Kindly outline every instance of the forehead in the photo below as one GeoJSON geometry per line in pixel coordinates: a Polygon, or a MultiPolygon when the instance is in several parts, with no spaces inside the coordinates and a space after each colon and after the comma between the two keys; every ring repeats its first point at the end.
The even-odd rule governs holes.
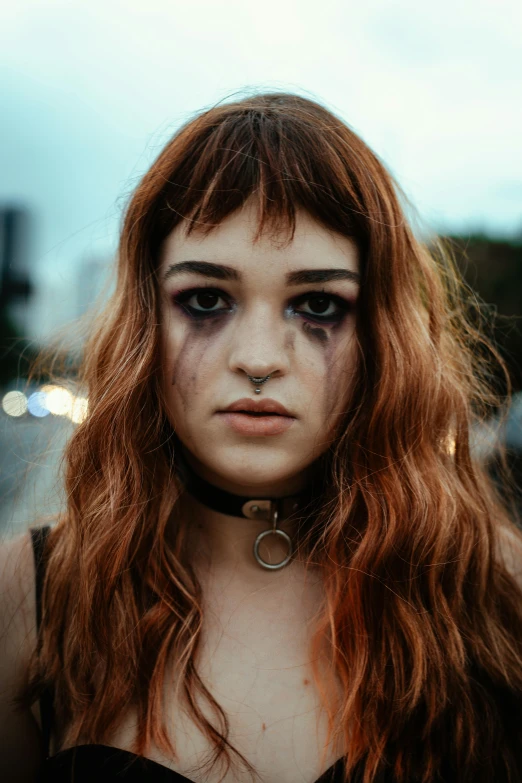
{"type": "Polygon", "coordinates": [[[289,270],[331,268],[334,261],[337,268],[343,268],[359,272],[359,259],[356,245],[353,240],[325,227],[302,210],[296,213],[296,229],[292,242],[288,244],[286,235],[279,237],[266,233],[254,244],[254,238],[258,228],[257,210],[249,205],[231,215],[205,236],[196,230],[187,238],[185,223],[179,224],[166,239],[162,248],[160,272],[167,270],[172,263],[193,260],[222,264],[236,267],[243,275],[268,273],[284,275],[289,270]]]}

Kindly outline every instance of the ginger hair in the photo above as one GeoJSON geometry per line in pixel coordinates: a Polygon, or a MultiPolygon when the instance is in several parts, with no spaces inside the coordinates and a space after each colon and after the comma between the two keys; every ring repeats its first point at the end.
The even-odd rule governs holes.
{"type": "Polygon", "coordinates": [[[199,677],[197,663],[203,620],[202,591],[184,548],[184,530],[172,524],[172,513],[181,490],[174,469],[175,437],[166,415],[159,382],[160,316],[157,271],[161,243],[182,219],[193,230],[208,232],[254,197],[259,205],[259,231],[294,233],[296,210],[303,210],[326,227],[354,240],[360,253],[362,280],[357,319],[358,369],[343,423],[322,462],[323,490],[298,544],[307,561],[322,571],[326,602],[310,647],[314,661],[325,646],[330,651],[331,675],[316,666],[314,673],[329,718],[330,736],[346,746],[346,780],[362,764],[365,783],[376,783],[386,767],[401,781],[435,781],[449,763],[460,781],[491,781],[497,769],[509,771],[512,760],[501,709],[493,693],[522,694],[522,591],[497,554],[502,530],[519,543],[522,537],[483,466],[473,456],[470,444],[473,429],[500,401],[491,383],[491,364],[502,360],[472,320],[473,299],[444,244],[420,242],[405,217],[401,192],[381,161],[347,124],[319,103],[293,94],[256,94],[212,107],[191,119],[174,135],[139,183],[129,202],[122,226],[115,291],[85,346],[79,379],[89,396],[89,415],[76,429],[65,451],[66,509],[50,532],[41,645],[33,654],[24,702],[32,704],[46,686],[53,687],[58,722],[68,743],[105,743],[131,704],[138,709],[135,754],[145,756],[151,740],[175,758],[176,752],[163,717],[162,687],[173,660],[173,683],[213,750],[208,764],[241,765],[255,777],[255,770],[230,742],[227,715],[199,677]],[[334,675],[342,683],[343,700],[331,699],[334,675]],[[200,707],[203,698],[214,717],[200,707]]]}

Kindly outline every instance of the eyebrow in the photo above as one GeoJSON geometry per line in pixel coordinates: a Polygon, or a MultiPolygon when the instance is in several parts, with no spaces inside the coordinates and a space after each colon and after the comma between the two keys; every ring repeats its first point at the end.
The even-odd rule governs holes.
{"type": "MultiPolygon", "coordinates": [[[[186,272],[194,273],[206,278],[233,281],[240,281],[242,277],[239,271],[229,266],[202,261],[191,260],[169,265],[163,277],[164,281],[176,275],[186,272]]],[[[287,273],[285,277],[287,285],[293,285],[321,283],[336,280],[347,280],[360,285],[360,274],[352,270],[341,268],[333,268],[331,269],[304,269],[287,273]]]]}

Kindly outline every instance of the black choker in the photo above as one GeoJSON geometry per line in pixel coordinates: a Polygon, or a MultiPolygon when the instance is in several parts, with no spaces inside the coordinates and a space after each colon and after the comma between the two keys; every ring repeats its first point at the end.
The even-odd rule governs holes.
{"type": "Polygon", "coordinates": [[[216,487],[199,476],[188,465],[185,460],[178,460],[178,466],[180,475],[188,492],[197,500],[204,505],[223,514],[250,519],[271,522],[271,527],[259,534],[254,543],[254,556],[259,565],[268,570],[277,570],[284,567],[291,559],[293,552],[293,544],[289,534],[277,527],[278,520],[284,519],[296,513],[310,502],[310,497],[308,493],[280,498],[275,498],[239,496],[216,487]],[[262,540],[268,535],[277,535],[286,542],[288,549],[287,554],[283,560],[275,564],[268,563],[259,555],[259,546],[262,540]]]}

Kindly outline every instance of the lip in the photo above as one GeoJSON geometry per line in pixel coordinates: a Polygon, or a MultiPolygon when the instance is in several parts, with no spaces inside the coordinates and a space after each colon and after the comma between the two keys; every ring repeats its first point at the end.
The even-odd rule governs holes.
{"type": "Polygon", "coordinates": [[[235,431],[241,435],[258,437],[279,435],[288,430],[296,420],[281,403],[269,398],[262,400],[255,400],[244,398],[234,402],[224,410],[218,411],[218,415],[235,431]],[[246,412],[266,414],[257,418],[246,412]]]}
{"type": "Polygon", "coordinates": [[[221,412],[229,412],[246,411],[262,413],[272,413],[291,418],[295,418],[282,404],[270,398],[265,398],[261,400],[255,400],[248,398],[243,398],[234,402],[221,412]]]}

